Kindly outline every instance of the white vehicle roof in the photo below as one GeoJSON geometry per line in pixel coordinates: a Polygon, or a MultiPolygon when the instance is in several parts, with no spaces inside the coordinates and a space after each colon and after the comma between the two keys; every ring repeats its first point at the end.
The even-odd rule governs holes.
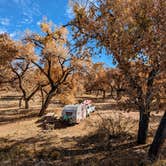
{"type": "Polygon", "coordinates": [[[77,108],[81,105],[78,104],[76,105],[66,105],[63,110],[68,111],[77,111],[77,108]]]}

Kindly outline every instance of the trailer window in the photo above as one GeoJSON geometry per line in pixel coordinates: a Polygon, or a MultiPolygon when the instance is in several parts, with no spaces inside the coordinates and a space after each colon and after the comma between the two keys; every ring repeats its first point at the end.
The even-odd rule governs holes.
{"type": "Polygon", "coordinates": [[[72,116],[72,112],[66,112],[67,117],[68,116],[72,116]]]}

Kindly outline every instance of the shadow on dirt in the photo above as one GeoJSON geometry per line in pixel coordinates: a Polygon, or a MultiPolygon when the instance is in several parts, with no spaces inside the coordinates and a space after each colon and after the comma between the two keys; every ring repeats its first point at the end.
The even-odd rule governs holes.
{"type": "Polygon", "coordinates": [[[0,101],[16,101],[20,99],[22,97],[20,96],[2,96],[4,97],[0,97],[0,101]]]}
{"type": "MultiPolygon", "coordinates": [[[[134,138],[129,138],[127,137],[111,139],[109,144],[106,144],[102,138],[98,136],[98,134],[93,135],[89,135],[81,137],[71,137],[57,138],[59,137],[45,135],[40,133],[38,136],[20,140],[15,140],[10,138],[8,139],[0,139],[0,145],[4,145],[0,149],[0,159],[3,166],[18,165],[18,166],[25,165],[36,165],[34,164],[43,165],[55,165],[60,166],[65,165],[74,166],[85,165],[89,166],[94,165],[102,165],[107,166],[111,165],[126,166],[134,165],[137,166],[141,165],[146,156],[150,144],[141,145],[137,145],[134,138]],[[63,144],[60,145],[56,144],[56,145],[51,142],[56,139],[60,139],[61,142],[67,142],[74,141],[75,145],[68,147],[63,146],[63,144]]],[[[161,154],[166,154],[165,149],[161,154]]]]}
{"type": "Polygon", "coordinates": [[[52,119],[54,120],[50,122],[46,120],[46,119],[42,117],[43,118],[38,119],[36,122],[37,126],[41,128],[43,130],[49,130],[62,129],[74,126],[76,124],[70,124],[66,122],[64,122],[60,119],[54,118],[56,119],[52,119]]]}
{"type": "Polygon", "coordinates": [[[29,110],[25,109],[9,109],[7,110],[1,110],[0,113],[0,125],[2,125],[16,122],[24,120],[33,118],[38,116],[38,109],[27,109],[29,110]]]}

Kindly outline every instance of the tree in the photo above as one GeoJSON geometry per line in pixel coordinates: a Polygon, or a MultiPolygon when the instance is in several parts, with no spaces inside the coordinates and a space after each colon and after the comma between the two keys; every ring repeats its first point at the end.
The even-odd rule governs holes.
{"type": "Polygon", "coordinates": [[[57,28],[55,28],[52,24],[45,21],[41,25],[41,30],[42,28],[43,35],[33,34],[28,35],[25,39],[25,41],[29,42],[35,45],[36,49],[40,51],[39,59],[37,62],[32,60],[33,64],[38,67],[38,68],[45,77],[46,78],[49,85],[49,89],[46,96],[44,100],[44,102],[40,111],[39,116],[42,116],[45,112],[51,100],[54,96],[58,94],[58,90],[66,83],[67,79],[73,72],[76,68],[83,65],[83,61],[84,57],[88,55],[87,53],[83,54],[78,52],[76,57],[74,56],[68,45],[67,38],[67,29],[63,27],[57,28]]]}
{"type": "Polygon", "coordinates": [[[72,26],[74,32],[73,39],[76,39],[76,45],[81,47],[86,44],[92,48],[92,43],[95,43],[96,47],[100,49],[106,48],[108,54],[113,56],[114,60],[125,77],[125,79],[128,83],[130,88],[127,92],[131,99],[140,113],[140,117],[137,141],[140,145],[146,143],[151,106],[157,93],[158,88],[155,87],[156,80],[160,74],[165,68],[166,61],[165,56],[165,45],[164,47],[165,39],[165,30],[166,18],[165,1],[161,0],[156,1],[154,0],[143,1],[145,0],[125,1],[96,0],[95,2],[91,1],[84,6],[80,5],[79,1],[75,1],[73,8],[75,18],[65,26],[72,26]]]}
{"type": "Polygon", "coordinates": [[[126,92],[128,88],[127,82],[125,80],[125,76],[124,76],[119,68],[115,68],[108,70],[108,81],[110,82],[111,92],[110,96],[114,99],[118,101],[122,96],[122,95],[126,94],[126,92]],[[111,78],[111,82],[110,80],[111,78]]]}
{"type": "Polygon", "coordinates": [[[16,79],[14,78],[12,78],[12,73],[10,69],[10,65],[11,61],[17,57],[18,53],[17,45],[18,43],[12,40],[8,34],[0,34],[0,84],[5,83],[11,82],[16,79]]]}
{"type": "Polygon", "coordinates": [[[88,91],[90,92],[94,91],[98,96],[99,92],[102,92],[102,95],[104,99],[106,96],[106,92],[108,92],[110,88],[111,84],[110,83],[108,72],[108,69],[104,67],[104,63],[99,63],[99,62],[97,63],[91,63],[91,65],[88,70],[87,73],[86,77],[85,88],[88,93],[88,91]]]}
{"type": "Polygon", "coordinates": [[[12,63],[11,68],[14,74],[16,75],[17,79],[15,82],[16,82],[16,87],[18,82],[19,91],[20,90],[22,94],[19,103],[19,107],[21,107],[22,100],[24,100],[25,104],[25,109],[28,109],[29,107],[29,102],[32,98],[39,90],[42,87],[46,86],[47,84],[42,83],[41,78],[41,77],[36,78],[37,71],[34,70],[38,70],[32,66],[31,62],[26,60],[27,59],[18,59],[14,62],[12,63]]]}
{"type": "Polygon", "coordinates": [[[150,147],[148,155],[149,157],[152,161],[156,160],[159,154],[159,152],[161,148],[162,144],[163,146],[166,139],[166,110],[161,120],[158,128],[156,132],[156,134],[150,147]]]}
{"type": "Polygon", "coordinates": [[[10,37],[8,34],[4,33],[5,34],[0,34],[0,53],[1,51],[0,58],[0,65],[7,65],[9,61],[10,61],[15,58],[18,52],[17,46],[17,42],[14,42],[10,37]]]}
{"type": "Polygon", "coordinates": [[[36,61],[37,56],[36,58],[34,47],[35,46],[30,43],[25,43],[21,41],[15,41],[11,39],[8,35],[9,34],[1,34],[0,37],[0,49],[1,53],[0,58],[0,70],[4,72],[0,72],[0,83],[4,85],[5,84],[9,83],[11,86],[16,88],[18,83],[19,90],[21,90],[22,94],[21,98],[20,99],[19,106],[21,107],[22,98],[25,102],[25,109],[29,108],[29,102],[39,89],[39,87],[43,86],[47,86],[40,81],[41,77],[39,79],[35,77],[34,73],[36,69],[32,65],[31,60],[36,61]]]}

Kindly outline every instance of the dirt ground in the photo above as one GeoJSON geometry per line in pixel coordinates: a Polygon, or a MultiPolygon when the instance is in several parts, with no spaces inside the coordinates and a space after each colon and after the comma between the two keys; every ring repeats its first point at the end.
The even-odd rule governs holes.
{"type": "MultiPolygon", "coordinates": [[[[115,101],[111,99],[92,98],[91,96],[87,96],[84,98],[91,98],[96,107],[96,111],[90,115],[87,119],[76,125],[70,126],[58,124],[60,122],[55,123],[53,129],[51,128],[44,129],[40,121],[38,114],[40,107],[38,102],[32,101],[30,105],[32,107],[28,110],[18,108],[18,94],[6,93],[0,96],[0,166],[31,165],[64,165],[68,166],[79,165],[103,165],[101,166],[114,165],[127,166],[142,165],[146,159],[146,155],[153,136],[163,113],[163,112],[157,113],[152,113],[147,144],[141,146],[136,144],[136,135],[138,124],[138,120],[139,116],[138,112],[130,112],[120,111],[115,101]],[[119,115],[130,124],[130,129],[123,135],[107,139],[103,133],[98,132],[100,127],[104,124],[102,118],[112,117],[116,119],[119,115]]],[[[52,102],[46,112],[55,112],[59,119],[63,106],[52,102]]],[[[160,161],[155,165],[166,165],[166,146],[161,150],[160,161]]]]}

